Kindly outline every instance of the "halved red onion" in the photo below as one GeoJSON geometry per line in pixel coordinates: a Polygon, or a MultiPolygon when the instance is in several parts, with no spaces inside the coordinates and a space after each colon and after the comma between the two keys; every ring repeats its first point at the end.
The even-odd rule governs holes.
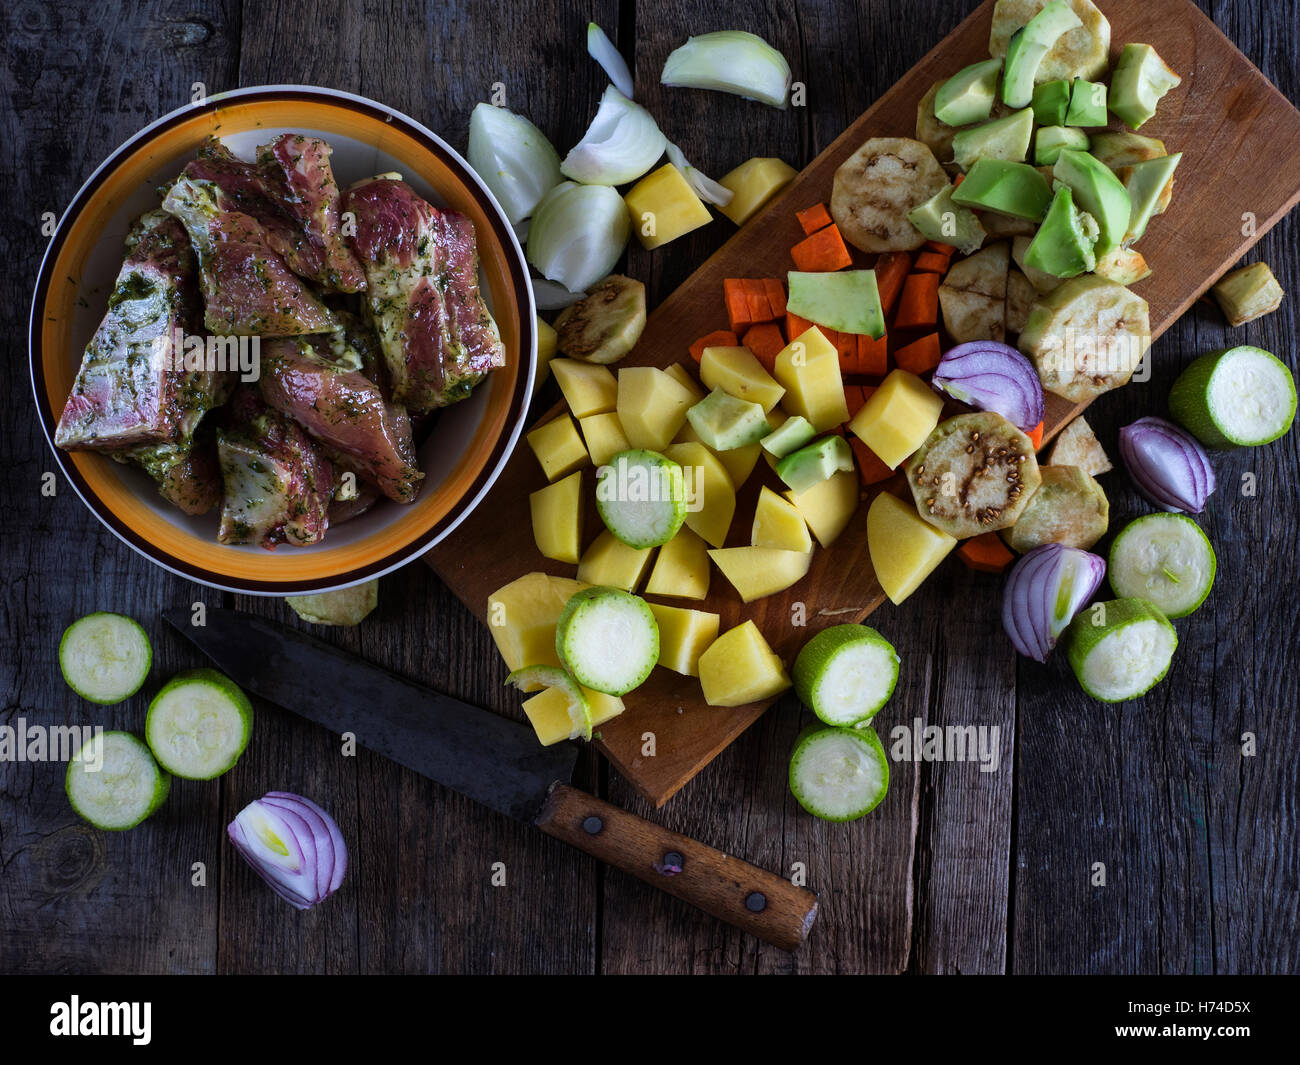
{"type": "Polygon", "coordinates": [[[331,816],[309,799],[287,792],[270,792],[261,799],[255,800],[238,813],[228,827],[228,836],[241,855],[280,897],[299,909],[307,909],[325,899],[340,887],[347,868],[347,851],[341,832],[331,816]]]}
{"type": "Polygon", "coordinates": [[[1119,435],[1119,450],[1130,476],[1140,493],[1154,505],[1168,511],[1200,513],[1217,486],[1217,480],[1208,453],[1196,438],[1175,424],[1160,418],[1148,416],[1140,419],[1121,429],[1119,435]]]}
{"type": "Polygon", "coordinates": [[[1041,662],[1046,661],[1062,632],[1095,593],[1105,575],[1106,563],[1099,555],[1055,543],[1038,546],[1024,555],[1011,570],[1004,592],[1002,618],[1005,631],[1018,652],[1041,662]]]}
{"type": "Polygon", "coordinates": [[[932,384],[959,401],[980,410],[997,412],[1025,432],[1031,431],[1043,420],[1045,403],[1042,385],[1033,364],[1014,347],[994,341],[973,341],[956,346],[944,354],[932,377],[932,384]]]}

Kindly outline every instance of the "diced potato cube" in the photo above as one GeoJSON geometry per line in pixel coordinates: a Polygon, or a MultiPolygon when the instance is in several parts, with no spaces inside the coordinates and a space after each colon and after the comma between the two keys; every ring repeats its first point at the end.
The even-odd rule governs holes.
{"type": "Polygon", "coordinates": [[[1261,261],[1228,273],[1213,288],[1213,294],[1231,325],[1237,327],[1277,310],[1283,300],[1284,292],[1268,265],[1261,261]]]}
{"type": "Polygon", "coordinates": [[[621,589],[630,592],[634,591],[641,582],[655,548],[636,549],[625,544],[607,530],[599,535],[582,556],[578,565],[578,580],[591,585],[602,585],[621,589]]]}
{"type": "Polygon", "coordinates": [[[827,479],[796,495],[790,490],[784,494],[796,508],[823,547],[829,547],[842,532],[856,511],[860,501],[859,477],[856,470],[838,471],[827,479]]]}
{"type": "Polygon", "coordinates": [[[819,433],[828,431],[848,420],[847,404],[837,349],[815,325],[789,343],[776,358],[775,377],[787,391],[780,401],[789,414],[803,416],[819,433]]]}
{"type": "Polygon", "coordinates": [[[598,467],[606,465],[612,456],[631,447],[616,412],[609,412],[584,417],[579,420],[584,440],[593,464],[598,467]]]}
{"type": "Polygon", "coordinates": [[[531,665],[561,666],[555,647],[556,628],[559,617],[568,599],[588,585],[576,580],[555,577],[539,572],[526,574],[496,591],[488,598],[487,619],[489,631],[508,669],[512,671],[531,665]]]}
{"type": "Polygon", "coordinates": [[[698,677],[698,662],[701,655],[718,637],[721,617],[715,613],[650,603],[650,607],[658,624],[660,643],[659,664],[682,675],[698,677]]]}
{"type": "Polygon", "coordinates": [[[785,394],[785,389],[771,376],[748,348],[742,347],[707,347],[703,349],[700,365],[701,380],[710,389],[719,389],[738,399],[759,404],[765,413],[771,411],[785,394]]]}
{"type": "Polygon", "coordinates": [[[588,701],[592,727],[596,728],[621,714],[625,709],[625,705],[621,697],[595,691],[579,685],[588,701]]]}
{"type": "Polygon", "coordinates": [[[546,688],[523,702],[522,708],[540,742],[544,747],[567,740],[573,735],[573,721],[569,711],[569,698],[560,688],[546,688]]]}
{"type": "Polygon", "coordinates": [[[919,377],[901,369],[892,370],[850,422],[849,427],[888,467],[894,469],[918,448],[936,426],[943,406],[943,400],[919,377]]]}
{"type": "Polygon", "coordinates": [[[542,466],[548,480],[553,481],[586,464],[589,460],[588,452],[570,417],[565,414],[528,433],[527,439],[542,466]]]}
{"type": "Polygon", "coordinates": [[[683,526],[669,542],[661,547],[644,592],[648,595],[699,600],[707,598],[710,582],[710,566],[705,542],[688,527],[683,526]]]}
{"type": "Polygon", "coordinates": [[[797,551],[751,546],[710,550],[709,556],[741,595],[742,601],[748,603],[791,587],[806,575],[811,565],[811,551],[797,551]]]}
{"type": "Polygon", "coordinates": [[[716,455],[702,443],[675,443],[664,449],[664,455],[683,467],[687,496],[687,509],[685,524],[710,545],[719,548],[725,541],[735,510],[735,490],[729,474],[716,455]]]}
{"type": "Polygon", "coordinates": [[[624,197],[629,212],[632,229],[645,249],[657,248],[712,221],[710,213],[678,169],[670,162],[639,180],[624,197]]]}
{"type": "Polygon", "coordinates": [[[530,494],[530,508],[534,538],[539,551],[544,557],[558,561],[575,564],[579,561],[583,507],[581,497],[582,471],[580,470],[557,482],[530,494]]]}
{"type": "MultiPolygon", "coordinates": [[[[738,490],[748,479],[756,465],[759,456],[762,452],[761,445],[755,444],[723,451],[708,450],[718,459],[729,475],[734,489],[738,490]]],[[[674,439],[674,443],[697,443],[707,447],[688,420],[674,439]]]]}
{"type": "Polygon", "coordinates": [[[730,630],[718,638],[700,657],[698,664],[701,686],[706,702],[714,706],[737,706],[773,698],[790,687],[791,682],[783,663],[766,642],[751,619],[730,630]]]}
{"type": "Polygon", "coordinates": [[[567,358],[554,358],[550,365],[570,410],[575,417],[583,418],[593,414],[615,411],[617,403],[617,383],[613,373],[605,366],[567,358]]]}
{"type": "Polygon", "coordinates": [[[798,175],[793,168],[780,159],[768,157],[755,157],[744,162],[720,179],[720,184],[734,193],[728,204],[718,209],[737,225],[741,225],[798,175]]]}
{"type": "Polygon", "coordinates": [[[536,316],[537,344],[537,366],[535,375],[534,392],[545,382],[550,373],[550,364],[555,355],[557,347],[557,332],[551,325],[540,318],[536,316]]]}
{"type": "Polygon", "coordinates": [[[693,402],[698,402],[704,398],[705,392],[696,381],[688,368],[683,363],[674,363],[665,368],[665,372],[685,388],[692,393],[693,402]]]}
{"type": "Polygon", "coordinates": [[[654,367],[623,367],[618,372],[617,391],[617,412],[623,431],[632,447],[660,451],[669,444],[680,429],[693,402],[692,393],[665,372],[654,367]]]}
{"type": "Polygon", "coordinates": [[[784,499],[764,485],[757,504],[751,537],[752,546],[804,552],[811,551],[813,546],[807,523],[794,504],[784,499]]]}
{"type": "Polygon", "coordinates": [[[867,515],[868,548],[875,575],[882,588],[893,603],[900,604],[910,596],[956,545],[956,539],[923,520],[912,505],[887,492],[881,492],[873,501],[867,515]]]}

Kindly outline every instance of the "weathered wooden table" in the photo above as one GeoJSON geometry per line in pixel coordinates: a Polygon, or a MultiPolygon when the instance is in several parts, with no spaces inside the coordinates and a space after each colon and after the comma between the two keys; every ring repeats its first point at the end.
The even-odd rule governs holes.
{"type": "MultiPolygon", "coordinates": [[[[1111,708],[1083,698],[1064,664],[1018,661],[1000,632],[998,582],[948,563],[905,605],[872,615],[904,659],[899,690],[877,725],[997,725],[1001,760],[993,773],[972,762],[896,762],[887,801],[863,822],[829,826],[804,815],[785,788],[786,759],[803,712],[787,698],[657,814],[591,754],[580,765],[580,782],[631,809],[779,872],[803,863],[823,910],[806,950],[794,957],[763,945],[377,757],[341,758],[336,739],[278,709],[260,704],[253,743],[236,769],[216,783],[177,782],[166,807],[143,827],[120,835],[91,830],[69,810],[58,764],[0,763],[0,972],[1293,972],[1300,968],[1297,657],[1300,646],[1300,433],[1269,447],[1218,456],[1220,487],[1202,521],[1219,554],[1218,584],[1204,608],[1179,625],[1181,645],[1169,678],[1142,702],[1111,708]],[[244,803],[272,788],[305,792],[337,815],[352,852],[352,869],[338,896],[302,915],[276,900],[224,842],[224,826],[244,803]],[[505,885],[492,886],[493,863],[505,863],[505,885]]],[[[0,723],[91,723],[141,730],[146,697],[99,713],[62,684],[54,651],[69,621],[96,608],[133,613],[155,637],[154,689],[171,672],[200,662],[161,622],[159,611],[200,601],[291,617],[283,603],[226,595],[173,578],[127,550],[88,514],[65,483],[43,495],[42,474],[53,466],[32,413],[23,337],[46,211],[58,213],[97,163],[133,131],[203,90],[276,82],[324,84],[371,96],[413,115],[463,149],[470,109],[502,84],[508,106],[528,114],[563,150],[582,134],[606,79],[583,52],[585,22],[595,17],[636,62],[638,93],[693,162],[716,176],[750,155],[777,155],[801,166],[968,13],[970,0],[804,0],[760,7],[732,0],[316,4],[292,2],[59,4],[20,0],[0,12],[6,51],[0,108],[4,273],[3,575],[0,723]],[[809,106],[779,113],[722,95],[661,90],[656,77],[666,53],[692,33],[742,26],[781,48],[807,88],[809,106]]],[[[327,637],[425,683],[506,713],[518,713],[487,634],[420,563],[382,581],[381,606],[360,628],[327,637]]],[[[1206,349],[1251,341],[1294,361],[1295,298],[1275,315],[1229,332],[1215,306],[1200,304],[1158,343],[1155,379],[1102,399],[1088,415],[1112,453],[1118,426],[1161,407],[1175,369],[1206,349]]],[[[1283,4],[1201,1],[1212,17],[1289,98],[1296,99],[1300,9],[1283,4]]],[[[724,219],[652,255],[634,248],[627,271],[648,282],[652,305],[730,234],[724,219]]],[[[1300,281],[1294,217],[1257,246],[1289,291],[1300,281]]],[[[1121,471],[1105,478],[1116,523],[1144,509],[1121,471]]]]}

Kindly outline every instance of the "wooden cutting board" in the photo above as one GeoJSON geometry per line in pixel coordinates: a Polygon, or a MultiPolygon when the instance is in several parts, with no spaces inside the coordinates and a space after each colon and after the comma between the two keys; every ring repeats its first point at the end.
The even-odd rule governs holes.
{"type": "MultiPolygon", "coordinates": [[[[1161,334],[1300,199],[1300,114],[1212,22],[1187,0],[1137,0],[1099,5],[1112,23],[1112,61],[1126,41],[1149,42],[1184,80],[1162,100],[1157,115],[1140,131],[1183,153],[1170,211],[1154,219],[1140,247],[1155,273],[1133,287],[1149,302],[1153,337],[1161,334]]],[[[792,266],[787,249],[802,236],[793,212],[829,198],[835,169],[870,136],[914,136],[916,104],[933,83],[986,56],[994,0],[987,0],[802,171],[786,190],[744,226],[652,313],[639,344],[622,365],[664,365],[689,360],[687,346],[694,338],[726,325],[721,279],[731,276],[779,276],[792,266]]],[[[726,709],[706,705],[696,680],[657,668],[647,683],[626,698],[627,712],[601,728],[598,745],[623,775],[653,804],[659,807],[766,710],[767,702],[726,709]]],[[[810,574],[787,591],[745,606],[725,579],[715,571],[707,602],[663,601],[721,613],[723,631],[751,617],[787,665],[811,634],[829,625],[861,620],[885,599],[870,565],[864,519],[868,493],[851,525],[829,549],[815,548],[810,574]]],[[[490,494],[451,537],[426,557],[444,582],[481,619],[490,593],[531,569],[572,577],[576,568],[541,558],[532,540],[528,495],[547,483],[530,448],[522,442],[490,494]]],[[[779,485],[763,461],[740,492],[729,546],[746,544],[760,484],[779,485]]],[[[1045,440],[1051,437],[1081,409],[1048,394],[1045,440]]],[[[590,500],[584,528],[586,543],[602,528],[590,500]]],[[[562,403],[539,419],[543,423],[564,409],[562,403]]],[[[595,479],[588,473],[584,486],[591,497],[595,479]]],[[[1153,353],[1155,374],[1160,372],[1159,350],[1153,353]]]]}

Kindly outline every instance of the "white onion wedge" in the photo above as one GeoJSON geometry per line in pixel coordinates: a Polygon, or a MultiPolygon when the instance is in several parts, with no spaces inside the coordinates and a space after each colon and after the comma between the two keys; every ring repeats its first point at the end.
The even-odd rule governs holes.
{"type": "Polygon", "coordinates": [[[471,113],[467,154],[468,161],[496,197],[511,224],[516,225],[529,216],[543,196],[563,180],[558,153],[541,131],[527,119],[504,108],[480,102],[471,113]]]}
{"type": "Polygon", "coordinates": [[[784,56],[760,37],[743,31],[719,31],[690,38],[667,57],[660,82],[668,86],[706,89],[730,93],[782,109],[786,107],[792,72],[784,56]]]}
{"type": "Polygon", "coordinates": [[[632,76],[626,62],[602,28],[594,22],[589,22],[587,29],[587,47],[589,54],[603,69],[616,89],[630,100],[634,95],[634,85],[632,76]]]}
{"type": "Polygon", "coordinates": [[[717,182],[703,174],[689,163],[679,147],[668,141],[665,151],[670,161],[679,171],[701,200],[717,206],[726,206],[734,196],[733,191],[724,187],[717,182]]]}
{"type": "Polygon", "coordinates": [[[645,174],[663,154],[666,140],[651,114],[611,85],[606,89],[595,117],[581,141],[566,156],[560,168],[563,175],[584,184],[613,186],[631,182],[645,174]]]}

